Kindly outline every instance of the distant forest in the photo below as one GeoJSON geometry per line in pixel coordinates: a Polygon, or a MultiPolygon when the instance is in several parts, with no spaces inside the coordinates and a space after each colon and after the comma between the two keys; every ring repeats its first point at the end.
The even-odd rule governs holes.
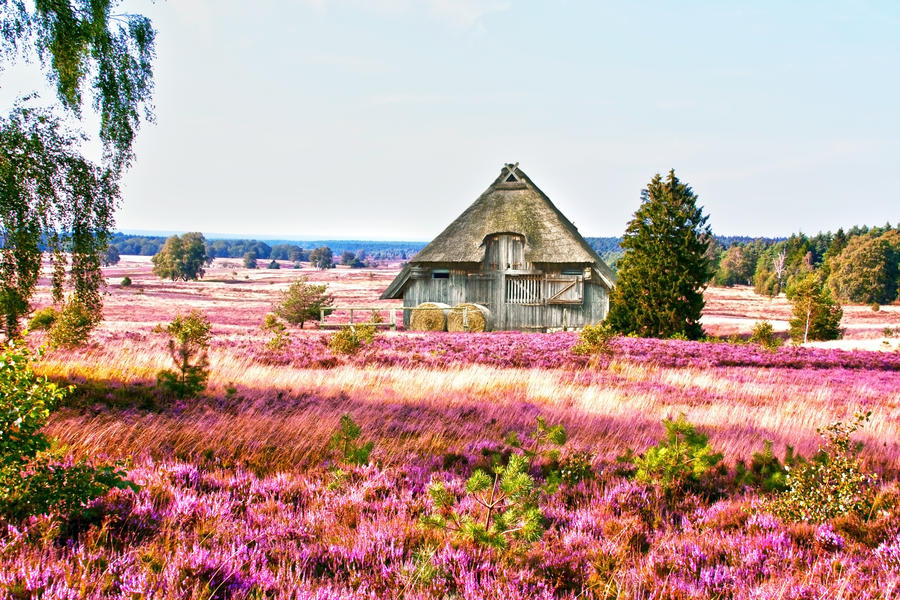
{"type": "MultiPolygon", "coordinates": [[[[262,241],[250,239],[207,239],[207,252],[211,258],[240,258],[249,252],[254,252],[259,259],[294,260],[307,260],[308,252],[314,248],[329,247],[336,256],[346,252],[363,253],[373,260],[385,261],[408,260],[425,246],[426,242],[353,240],[272,240],[262,241]],[[302,252],[302,256],[297,258],[297,250],[302,252]]],[[[150,256],[156,254],[166,240],[166,236],[135,235],[115,233],[111,242],[120,254],[150,256]]],[[[614,263],[621,254],[620,243],[622,237],[586,237],[587,241],[604,259],[614,263]]],[[[761,239],[768,243],[780,241],[786,238],[755,238],[747,236],[716,236],[719,247],[727,248],[736,243],[747,243],[761,239]]]]}

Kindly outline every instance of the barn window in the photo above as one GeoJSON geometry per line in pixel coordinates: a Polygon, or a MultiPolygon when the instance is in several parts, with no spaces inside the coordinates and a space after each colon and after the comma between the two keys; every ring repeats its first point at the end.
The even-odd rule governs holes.
{"type": "Polygon", "coordinates": [[[543,288],[543,278],[540,276],[506,276],[506,303],[513,304],[531,305],[542,304],[544,299],[543,288]]]}
{"type": "Polygon", "coordinates": [[[433,279],[450,279],[450,271],[445,269],[440,269],[438,270],[433,270],[431,274],[433,279]]]}
{"type": "Polygon", "coordinates": [[[525,242],[523,236],[516,234],[498,234],[490,236],[487,240],[487,247],[485,257],[486,266],[491,270],[522,270],[527,268],[524,256],[525,242]]]}

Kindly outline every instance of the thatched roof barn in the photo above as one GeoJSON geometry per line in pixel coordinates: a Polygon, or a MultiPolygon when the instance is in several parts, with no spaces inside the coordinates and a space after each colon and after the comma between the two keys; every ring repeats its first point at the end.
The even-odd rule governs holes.
{"type": "MultiPolygon", "coordinates": [[[[404,306],[416,306],[424,301],[449,304],[472,303],[485,307],[490,327],[494,329],[535,330],[583,326],[604,319],[608,308],[608,294],[615,282],[615,275],[569,221],[516,164],[505,164],[500,175],[478,199],[408,263],[383,294],[382,298],[404,298],[404,306]]],[[[409,324],[410,311],[405,311],[405,323],[409,324]]]]}

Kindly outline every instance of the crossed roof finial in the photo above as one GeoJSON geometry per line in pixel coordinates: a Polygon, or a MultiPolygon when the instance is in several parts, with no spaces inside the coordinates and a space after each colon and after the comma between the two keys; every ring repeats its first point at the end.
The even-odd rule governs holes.
{"type": "Polygon", "coordinates": [[[514,163],[509,163],[505,164],[505,168],[507,171],[508,175],[504,178],[505,182],[518,182],[519,178],[516,172],[519,163],[518,162],[514,163]]]}

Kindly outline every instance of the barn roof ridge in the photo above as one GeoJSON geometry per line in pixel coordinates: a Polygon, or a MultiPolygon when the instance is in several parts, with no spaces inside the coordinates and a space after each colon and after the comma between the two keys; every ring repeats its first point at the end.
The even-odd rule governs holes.
{"type": "MultiPolygon", "coordinates": [[[[436,237],[409,261],[409,266],[424,263],[480,263],[484,257],[484,240],[490,235],[500,233],[513,233],[522,235],[525,239],[524,258],[532,263],[557,264],[589,264],[611,288],[617,277],[578,231],[574,225],[516,163],[505,163],[500,174],[486,190],[436,237]]],[[[384,297],[394,297],[406,281],[402,272],[386,291],[384,297]]]]}

